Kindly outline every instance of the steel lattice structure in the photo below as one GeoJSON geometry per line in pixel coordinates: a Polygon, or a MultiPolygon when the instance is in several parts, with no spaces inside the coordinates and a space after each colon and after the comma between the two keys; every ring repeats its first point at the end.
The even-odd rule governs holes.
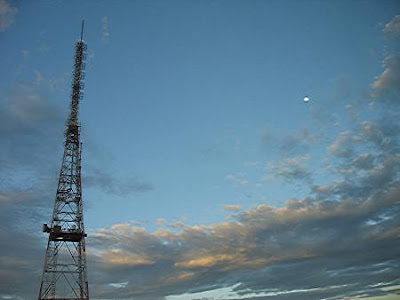
{"type": "Polygon", "coordinates": [[[78,120],[79,103],[83,95],[83,81],[84,77],[86,45],[83,41],[83,21],[82,24],[81,39],[77,42],[76,47],[72,87],[70,112],[66,125],[64,150],[51,225],[43,224],[43,231],[49,234],[38,300],[47,299],[67,300],[80,299],[85,300],[89,299],[89,295],[85,249],[85,240],[86,234],[84,229],[82,199],[81,172],[81,161],[82,145],[80,141],[80,126],[78,120]]]}

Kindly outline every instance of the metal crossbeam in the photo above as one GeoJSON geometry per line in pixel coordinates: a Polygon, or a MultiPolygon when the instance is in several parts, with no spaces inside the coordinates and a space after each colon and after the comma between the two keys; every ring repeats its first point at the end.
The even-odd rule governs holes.
{"type": "Polygon", "coordinates": [[[38,300],[89,300],[85,247],[85,240],[86,234],[84,229],[82,199],[81,172],[81,153],[82,145],[80,141],[80,129],[78,117],[79,107],[79,102],[82,98],[83,92],[84,64],[86,45],[83,40],[83,23],[82,21],[81,39],[76,45],[76,49],[72,87],[70,111],[65,132],[64,153],[60,170],[59,179],[51,225],[44,224],[43,231],[49,234],[38,300]]]}

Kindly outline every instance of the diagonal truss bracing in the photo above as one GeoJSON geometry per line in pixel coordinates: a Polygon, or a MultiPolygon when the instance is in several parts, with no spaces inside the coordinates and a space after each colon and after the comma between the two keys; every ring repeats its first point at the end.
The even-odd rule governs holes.
{"type": "MultiPolygon", "coordinates": [[[[49,234],[38,300],[50,299],[67,300],[88,300],[89,296],[86,261],[85,239],[86,235],[84,228],[82,200],[81,171],[81,161],[82,145],[80,141],[80,126],[78,121],[79,103],[83,95],[83,84],[85,64],[86,47],[81,34],[81,40],[77,42],[72,83],[72,87],[70,111],[66,126],[64,149],[57,190],[51,225],[43,224],[43,231],[49,234]]],[[[83,21],[82,23],[82,34],[83,32],[83,21]]]]}

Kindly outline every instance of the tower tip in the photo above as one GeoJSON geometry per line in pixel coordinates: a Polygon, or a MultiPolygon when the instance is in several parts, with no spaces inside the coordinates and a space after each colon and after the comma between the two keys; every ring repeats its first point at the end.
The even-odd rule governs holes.
{"type": "Polygon", "coordinates": [[[83,37],[84,27],[84,20],[82,20],[81,31],[81,43],[83,41],[83,37]]]}

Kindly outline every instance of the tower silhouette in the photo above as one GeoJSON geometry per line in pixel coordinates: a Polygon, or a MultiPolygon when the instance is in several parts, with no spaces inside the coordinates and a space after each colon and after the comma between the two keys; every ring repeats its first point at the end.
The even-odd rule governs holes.
{"type": "Polygon", "coordinates": [[[66,124],[64,150],[60,172],[54,208],[50,226],[43,224],[43,231],[49,234],[38,300],[47,299],[70,300],[77,299],[89,299],[85,247],[85,240],[86,234],[84,229],[82,199],[81,172],[81,161],[82,145],[80,141],[80,126],[78,120],[79,103],[83,96],[84,65],[86,46],[83,40],[84,23],[82,20],[81,38],[76,44],[76,50],[72,83],[71,103],[69,116],[66,124]]]}

